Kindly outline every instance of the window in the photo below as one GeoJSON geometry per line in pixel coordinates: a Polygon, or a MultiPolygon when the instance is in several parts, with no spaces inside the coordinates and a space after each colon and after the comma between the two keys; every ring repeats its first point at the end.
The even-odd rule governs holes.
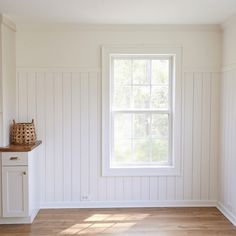
{"type": "Polygon", "coordinates": [[[177,124],[180,120],[176,107],[180,102],[177,93],[177,88],[180,87],[177,82],[177,58],[179,61],[180,54],[176,52],[169,53],[169,51],[164,52],[159,49],[143,48],[122,49],[118,48],[114,49],[110,48],[103,48],[103,175],[121,175],[125,176],[138,175],[162,175],[179,174],[180,170],[180,152],[180,141],[175,139],[181,135],[175,132],[180,132],[180,123],[177,124]],[[179,131],[175,126],[177,125],[179,126],[179,131]]]}

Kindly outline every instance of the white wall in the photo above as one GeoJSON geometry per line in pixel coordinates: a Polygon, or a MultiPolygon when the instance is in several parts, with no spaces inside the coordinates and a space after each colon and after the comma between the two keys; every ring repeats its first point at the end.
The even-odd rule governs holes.
{"type": "Polygon", "coordinates": [[[80,26],[20,26],[17,33],[17,93],[18,117],[19,121],[36,119],[39,139],[43,140],[41,156],[42,177],[41,198],[43,206],[75,206],[142,205],[194,205],[215,204],[217,197],[218,127],[218,96],[221,59],[221,31],[215,26],[168,26],[80,26]],[[178,177],[101,177],[101,48],[101,44],[177,44],[183,46],[183,54],[182,123],[182,143],[183,175],[178,177]],[[80,201],[82,196],[90,196],[90,202],[80,201]]]}
{"type": "Polygon", "coordinates": [[[220,142],[221,146],[220,151],[219,174],[220,179],[219,180],[220,185],[219,188],[219,202],[221,210],[230,218],[236,226],[236,190],[235,186],[236,180],[236,138],[236,72],[236,44],[235,46],[236,38],[236,16],[230,19],[229,21],[224,24],[223,43],[223,68],[221,86],[221,103],[220,108],[221,112],[220,123],[220,142]]]}
{"type": "Polygon", "coordinates": [[[16,66],[15,43],[15,27],[13,23],[9,19],[4,16],[0,15],[0,27],[1,35],[0,42],[1,40],[0,51],[0,58],[1,56],[0,65],[1,71],[0,77],[1,91],[0,89],[1,95],[0,101],[1,123],[2,127],[1,128],[1,145],[5,146],[9,144],[9,131],[10,123],[15,116],[16,106],[16,66]]]}
{"type": "Polygon", "coordinates": [[[17,54],[17,67],[55,67],[74,66],[79,67],[83,66],[96,67],[101,67],[101,60],[100,48],[102,44],[155,44],[174,45],[178,44],[183,45],[183,64],[185,68],[206,69],[204,70],[215,69],[219,69],[221,65],[221,32],[218,26],[137,26],[97,26],[45,25],[22,26],[18,25],[16,46],[17,54]]]}
{"type": "MultiPolygon", "coordinates": [[[[15,26],[9,19],[4,16],[0,15],[0,145],[5,146],[9,144],[9,138],[10,124],[12,121],[12,119],[16,117],[16,67],[15,44],[15,26]]],[[[1,193],[0,196],[0,217],[2,213],[2,208],[1,193]]],[[[1,167],[0,169],[0,194],[1,192],[1,167]]]]}
{"type": "Polygon", "coordinates": [[[223,63],[223,67],[227,66],[234,65],[236,64],[236,53],[235,55],[236,47],[235,43],[236,33],[235,27],[236,23],[236,16],[234,16],[232,17],[222,25],[223,27],[223,63]]]}
{"type": "Polygon", "coordinates": [[[3,24],[1,29],[2,31],[2,101],[3,123],[3,136],[2,145],[4,146],[8,145],[10,141],[9,138],[10,124],[12,123],[12,119],[16,117],[16,102],[15,104],[16,98],[16,66],[15,43],[15,32],[14,28],[10,28],[10,27],[3,24]]]}

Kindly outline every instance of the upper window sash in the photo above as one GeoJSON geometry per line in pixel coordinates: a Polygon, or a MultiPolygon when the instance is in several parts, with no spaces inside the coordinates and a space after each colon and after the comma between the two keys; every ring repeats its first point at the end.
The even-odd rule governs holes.
{"type": "Polygon", "coordinates": [[[111,111],[118,110],[145,110],[142,108],[133,107],[136,106],[133,99],[134,89],[139,88],[145,88],[149,89],[149,108],[144,109],[151,110],[165,110],[172,111],[172,93],[173,63],[172,58],[173,60],[173,56],[167,55],[128,55],[111,54],[110,57],[110,107],[109,105],[111,111]],[[126,60],[131,62],[130,69],[130,81],[122,85],[122,88],[130,89],[130,94],[131,98],[130,103],[127,107],[124,104],[122,109],[116,106],[114,101],[117,82],[115,80],[115,62],[120,60],[126,60]],[[168,83],[153,82],[153,62],[156,61],[162,61],[160,60],[168,61],[168,69],[169,67],[168,76],[168,83]],[[151,101],[153,89],[162,88],[166,87],[168,91],[168,101],[167,106],[169,106],[165,108],[157,107],[153,106],[151,101]],[[145,60],[147,64],[146,65],[146,76],[147,81],[143,83],[135,83],[134,78],[133,63],[138,60],[145,60]],[[130,107],[130,109],[127,108],[130,107]]]}

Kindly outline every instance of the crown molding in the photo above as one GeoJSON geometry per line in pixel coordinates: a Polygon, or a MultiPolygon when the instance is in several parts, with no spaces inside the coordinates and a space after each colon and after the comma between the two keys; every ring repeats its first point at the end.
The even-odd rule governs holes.
{"type": "Polygon", "coordinates": [[[15,33],[16,31],[16,24],[10,19],[6,16],[2,14],[0,16],[0,24],[5,26],[14,31],[15,33]]]}
{"type": "Polygon", "coordinates": [[[221,29],[220,25],[216,24],[194,25],[188,24],[190,25],[181,25],[169,24],[171,25],[155,24],[152,25],[148,24],[144,24],[142,25],[138,24],[128,25],[130,24],[124,25],[116,24],[84,24],[50,23],[41,23],[43,24],[37,23],[33,24],[17,24],[17,27],[18,31],[73,31],[77,30],[84,31],[99,31],[103,30],[108,31],[135,31],[133,32],[142,31],[197,31],[215,31],[220,33],[221,29]]]}
{"type": "Polygon", "coordinates": [[[221,24],[221,29],[223,29],[223,30],[227,28],[228,27],[229,27],[234,24],[236,25],[236,14],[235,14],[231,16],[222,23],[221,24]]]}

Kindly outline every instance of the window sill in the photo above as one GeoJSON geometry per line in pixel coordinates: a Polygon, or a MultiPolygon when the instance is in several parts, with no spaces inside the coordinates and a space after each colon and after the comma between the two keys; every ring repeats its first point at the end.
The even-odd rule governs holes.
{"type": "Polygon", "coordinates": [[[102,175],[105,176],[180,176],[181,174],[181,172],[179,167],[169,166],[163,166],[145,167],[141,167],[143,166],[137,167],[107,167],[103,166],[103,167],[102,175]]]}

